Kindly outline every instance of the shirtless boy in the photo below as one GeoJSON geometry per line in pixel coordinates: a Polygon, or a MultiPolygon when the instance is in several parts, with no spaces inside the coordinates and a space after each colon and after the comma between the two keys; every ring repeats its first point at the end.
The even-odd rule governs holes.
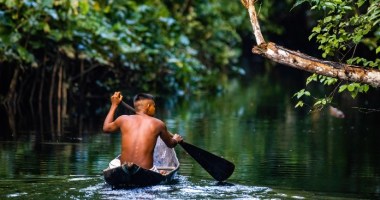
{"type": "Polygon", "coordinates": [[[111,97],[111,106],[103,125],[103,131],[106,133],[110,133],[120,131],[121,133],[121,156],[120,158],[121,164],[129,163],[131,162],[146,169],[150,169],[154,168],[153,163],[153,152],[158,137],[160,137],[169,148],[175,147],[180,142],[184,139],[181,136],[177,134],[172,135],[167,129],[165,123],[158,119],[153,117],[155,113],[155,103],[152,95],[148,94],[137,94],[134,98],[134,106],[136,111],[136,115],[121,115],[114,121],[114,116],[115,112],[123,97],[120,92],[115,92],[111,97]]]}

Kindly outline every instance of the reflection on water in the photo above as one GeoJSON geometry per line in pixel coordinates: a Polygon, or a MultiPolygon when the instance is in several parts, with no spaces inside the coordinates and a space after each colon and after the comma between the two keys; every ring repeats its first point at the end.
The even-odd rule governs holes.
{"type": "Polygon", "coordinates": [[[289,84],[273,81],[269,81],[264,78],[255,78],[251,85],[242,86],[232,81],[227,93],[220,96],[196,96],[186,99],[168,99],[158,102],[158,117],[166,122],[170,131],[181,133],[188,142],[224,157],[236,165],[235,173],[228,179],[228,184],[218,184],[180,147],[176,148],[181,166],[177,180],[173,184],[126,190],[113,190],[103,181],[101,173],[111,159],[120,152],[120,134],[103,134],[99,131],[85,134],[75,142],[37,142],[33,134],[22,137],[17,141],[0,142],[0,198],[21,199],[53,199],[57,198],[70,199],[193,199],[216,198],[225,199],[319,199],[380,198],[380,136],[377,129],[378,113],[366,115],[350,108],[357,103],[343,99],[339,107],[345,112],[346,119],[333,118],[324,111],[310,114],[306,111],[293,108],[291,96],[295,92],[288,89],[289,84]]]}

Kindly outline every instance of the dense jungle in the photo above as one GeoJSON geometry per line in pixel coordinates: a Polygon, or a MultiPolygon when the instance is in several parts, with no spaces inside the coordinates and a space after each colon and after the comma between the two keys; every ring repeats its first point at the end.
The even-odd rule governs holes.
{"type": "MultiPolygon", "coordinates": [[[[0,128],[0,159],[5,165],[0,174],[4,181],[0,182],[0,198],[54,198],[48,191],[54,191],[62,198],[99,199],[138,198],[201,198],[240,198],[371,199],[380,197],[379,136],[376,123],[380,113],[380,90],[370,83],[353,82],[293,68],[254,53],[253,48],[258,44],[247,2],[253,2],[264,38],[289,49],[307,54],[327,62],[331,61],[367,70],[380,70],[380,0],[285,0],[281,1],[191,0],[0,0],[0,128]],[[168,128],[181,134],[189,141],[233,161],[237,167],[226,186],[215,183],[181,150],[176,150],[182,164],[178,184],[131,191],[114,191],[107,188],[99,177],[99,173],[120,150],[120,136],[102,134],[102,126],[110,104],[110,97],[114,91],[122,91],[124,101],[131,105],[133,96],[141,92],[152,93],[157,99],[157,117],[165,121],[168,128]]],[[[131,114],[126,108],[119,107],[116,115],[131,114]]]]}

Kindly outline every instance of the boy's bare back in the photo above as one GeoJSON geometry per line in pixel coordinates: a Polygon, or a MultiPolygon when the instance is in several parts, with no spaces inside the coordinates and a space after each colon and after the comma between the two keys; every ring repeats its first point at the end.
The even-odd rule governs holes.
{"type": "Polygon", "coordinates": [[[123,164],[128,162],[132,162],[144,168],[149,169],[153,167],[153,151],[158,137],[163,130],[164,125],[163,122],[155,118],[148,116],[136,115],[132,115],[128,116],[124,115],[119,117],[116,121],[120,124],[120,129],[122,137],[122,142],[121,163],[123,164]]]}

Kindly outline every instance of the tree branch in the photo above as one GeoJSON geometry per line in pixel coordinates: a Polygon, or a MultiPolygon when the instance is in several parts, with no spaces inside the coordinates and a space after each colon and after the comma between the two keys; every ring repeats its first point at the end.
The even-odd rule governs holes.
{"type": "Polygon", "coordinates": [[[243,5],[247,8],[250,16],[253,29],[257,44],[257,46],[253,47],[252,52],[282,64],[306,71],[326,76],[348,81],[368,84],[374,87],[380,87],[380,71],[372,68],[367,68],[335,62],[322,60],[302,53],[290,50],[270,42],[266,43],[262,36],[254,5],[255,1],[253,0],[242,0],[243,5]]]}
{"type": "Polygon", "coordinates": [[[252,24],[253,32],[255,36],[257,45],[259,45],[263,43],[265,43],[265,41],[261,32],[261,29],[258,20],[257,14],[255,10],[254,3],[257,1],[255,0],[241,0],[242,4],[247,8],[249,13],[251,24],[252,24]]]}

